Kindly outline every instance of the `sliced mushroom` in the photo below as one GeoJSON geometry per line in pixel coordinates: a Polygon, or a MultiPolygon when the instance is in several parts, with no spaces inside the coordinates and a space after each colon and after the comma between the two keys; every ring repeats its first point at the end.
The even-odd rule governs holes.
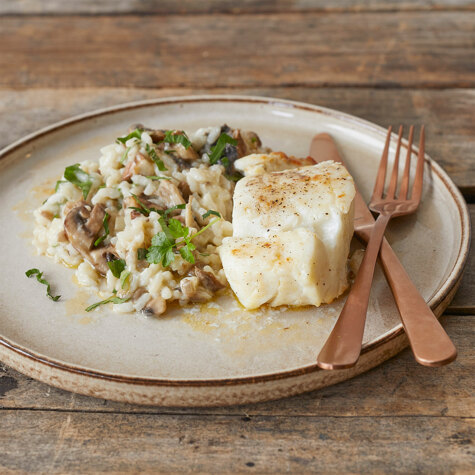
{"type": "MultiPolygon", "coordinates": [[[[166,205],[164,204],[162,199],[158,196],[150,195],[146,195],[142,193],[138,198],[143,205],[150,209],[154,208],[155,209],[162,210],[166,209],[166,205]]],[[[125,210],[132,207],[136,208],[140,208],[140,205],[134,197],[130,196],[123,199],[123,209],[125,210]]],[[[134,219],[142,215],[143,214],[136,210],[132,210],[131,214],[131,218],[134,219]]]]}
{"type": "Polygon", "coordinates": [[[54,215],[51,211],[47,210],[42,210],[40,213],[43,217],[49,220],[53,220],[54,216],[54,215]]]}
{"type": "Polygon", "coordinates": [[[198,266],[194,266],[191,272],[197,277],[201,285],[205,288],[213,293],[225,287],[221,282],[219,282],[215,276],[210,272],[204,270],[198,266]]]}
{"type": "Polygon", "coordinates": [[[262,145],[261,141],[259,137],[255,132],[249,131],[241,131],[241,137],[245,144],[246,150],[246,156],[253,153],[257,153],[260,149],[262,145]]]}
{"type": "Polygon", "coordinates": [[[162,142],[165,137],[165,132],[164,130],[154,129],[148,129],[145,131],[147,131],[152,139],[153,142],[157,144],[158,143],[162,142]]]}
{"type": "Polygon", "coordinates": [[[183,294],[184,300],[196,303],[204,302],[208,301],[212,297],[212,293],[206,289],[201,286],[199,280],[196,276],[184,277],[180,282],[180,289],[183,294]]]}
{"type": "Polygon", "coordinates": [[[148,302],[142,310],[143,313],[148,316],[158,316],[162,314],[166,311],[166,300],[161,297],[155,297],[148,301],[148,302]]]}
{"type": "Polygon", "coordinates": [[[185,181],[180,181],[177,186],[181,194],[185,200],[188,200],[190,196],[192,193],[190,188],[187,182],[185,181]]]}
{"type": "Polygon", "coordinates": [[[167,209],[177,205],[186,204],[180,191],[175,184],[168,180],[161,180],[160,185],[158,191],[158,197],[162,200],[167,209]]]}
{"type": "Polygon", "coordinates": [[[240,129],[235,129],[233,132],[232,136],[237,142],[236,148],[237,156],[238,157],[231,157],[235,159],[248,155],[247,154],[247,148],[246,144],[241,135],[241,133],[240,129]]]}
{"type": "Polygon", "coordinates": [[[138,152],[133,159],[128,162],[124,169],[122,173],[122,179],[125,181],[130,181],[132,177],[137,174],[153,174],[153,165],[145,156],[138,152]]]}
{"type": "Polygon", "coordinates": [[[179,144],[172,144],[170,147],[180,159],[185,160],[195,160],[199,158],[199,156],[192,146],[189,146],[187,149],[184,145],[177,143],[179,144]]]}
{"type": "Polygon", "coordinates": [[[81,200],[79,201],[68,201],[64,206],[62,210],[63,216],[67,216],[68,214],[72,209],[85,203],[85,202],[81,200]]]}
{"type": "Polygon", "coordinates": [[[105,207],[101,204],[97,204],[92,206],[81,200],[77,205],[69,211],[64,221],[64,230],[67,238],[74,248],[82,255],[84,259],[91,263],[99,273],[106,275],[108,269],[107,262],[118,258],[115,253],[113,246],[101,247],[97,249],[93,249],[93,245],[103,227],[103,221],[105,214],[105,207]]]}
{"type": "Polygon", "coordinates": [[[109,268],[108,263],[118,259],[119,258],[115,252],[114,246],[110,245],[109,246],[96,248],[90,251],[87,258],[85,257],[94,267],[97,271],[103,275],[106,275],[109,268]]]}

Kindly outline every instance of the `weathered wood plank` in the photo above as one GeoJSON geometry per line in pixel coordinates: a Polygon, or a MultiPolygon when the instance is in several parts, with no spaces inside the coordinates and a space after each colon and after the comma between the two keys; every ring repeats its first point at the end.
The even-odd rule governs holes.
{"type": "Polygon", "coordinates": [[[402,124],[425,124],[427,128],[427,152],[441,164],[464,193],[475,195],[475,169],[473,165],[473,151],[475,147],[475,90],[376,90],[364,88],[325,88],[321,89],[305,88],[250,88],[234,90],[209,88],[205,89],[171,88],[157,90],[120,88],[83,88],[73,91],[69,89],[40,89],[21,91],[0,89],[0,115],[3,119],[0,123],[0,148],[27,134],[59,120],[84,112],[129,101],[188,94],[219,93],[253,94],[298,100],[333,108],[359,116],[384,126],[402,124]]]}
{"type": "Polygon", "coordinates": [[[264,13],[315,11],[335,11],[339,12],[354,11],[432,10],[474,9],[473,1],[467,0],[445,0],[441,1],[425,0],[404,1],[392,0],[385,1],[379,0],[335,0],[331,2],[324,0],[241,0],[237,2],[233,0],[202,0],[198,2],[194,0],[163,0],[157,1],[149,0],[137,2],[136,0],[84,0],[69,1],[55,0],[3,0],[0,4],[0,14],[21,14],[25,15],[38,14],[110,14],[139,13],[174,14],[243,13],[264,13]]]}
{"type": "Polygon", "coordinates": [[[469,208],[471,219],[472,227],[471,244],[469,257],[461,284],[454,298],[446,312],[446,313],[461,314],[469,314],[474,313],[475,303],[475,233],[473,230],[473,225],[475,222],[475,204],[470,204],[469,208]]]}
{"type": "Polygon", "coordinates": [[[449,366],[441,368],[429,368],[418,365],[409,350],[367,373],[338,385],[296,397],[265,403],[225,408],[158,408],[129,405],[77,395],[47,386],[24,376],[11,369],[0,366],[0,409],[25,409],[84,412],[107,412],[161,414],[223,414],[240,416],[249,415],[281,415],[349,417],[376,416],[475,416],[475,351],[473,344],[475,333],[475,316],[451,316],[442,318],[442,322],[458,350],[458,359],[449,366]]]}
{"type": "Polygon", "coordinates": [[[160,472],[241,473],[256,471],[260,473],[344,472],[359,473],[469,473],[475,462],[472,441],[474,424],[473,419],[453,418],[424,418],[387,417],[377,418],[285,417],[176,416],[171,415],[51,413],[23,411],[4,411],[0,414],[2,455],[0,462],[1,469],[28,472],[56,473],[75,472],[160,472]]]}
{"type": "Polygon", "coordinates": [[[132,15],[108,17],[83,16],[43,17],[4,17],[0,25],[0,86],[25,88],[99,86],[152,87],[171,87],[178,86],[201,87],[305,86],[316,87],[340,86],[401,87],[473,87],[475,83],[474,62],[470,61],[475,43],[473,28],[475,12],[397,12],[393,13],[291,13],[284,15],[269,14],[162,16],[132,15]]]}

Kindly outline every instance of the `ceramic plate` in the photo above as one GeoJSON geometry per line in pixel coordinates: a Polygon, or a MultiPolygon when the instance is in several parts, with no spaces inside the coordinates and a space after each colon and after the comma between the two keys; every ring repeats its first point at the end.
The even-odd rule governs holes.
{"type": "MultiPolygon", "coordinates": [[[[98,160],[100,147],[112,142],[132,124],[140,122],[156,128],[180,128],[191,131],[199,127],[224,124],[257,132],[265,145],[298,156],[306,156],[314,133],[326,132],[332,135],[364,196],[368,198],[373,184],[386,133],[384,129],[346,114],[315,106],[276,99],[236,96],[200,96],[133,103],[99,111],[74,118],[44,129],[13,144],[0,153],[1,248],[0,299],[0,358],[8,365],[32,377],[61,388],[98,397],[141,404],[202,406],[244,403],[288,396],[342,381],[379,364],[408,345],[393,300],[382,273],[378,270],[371,295],[362,356],[354,369],[340,371],[323,371],[316,366],[315,359],[338,316],[344,297],[330,305],[302,310],[278,309],[247,312],[229,294],[208,305],[173,310],[163,318],[154,319],[134,314],[116,314],[105,308],[88,314],[83,309],[97,298],[73,284],[73,271],[35,254],[31,245],[32,211],[49,194],[66,166],[87,159],[98,160]],[[42,269],[62,298],[57,304],[46,298],[44,286],[25,276],[25,271],[33,266],[42,269]]],[[[391,223],[387,236],[419,290],[439,316],[456,290],[467,254],[469,229],[467,209],[459,192],[441,168],[427,157],[423,202],[417,214],[395,220],[391,223]]]]}

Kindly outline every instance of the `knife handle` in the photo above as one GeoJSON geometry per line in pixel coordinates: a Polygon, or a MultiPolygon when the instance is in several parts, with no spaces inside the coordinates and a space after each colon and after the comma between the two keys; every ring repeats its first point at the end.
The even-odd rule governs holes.
{"type": "MultiPolygon", "coordinates": [[[[388,282],[390,286],[398,308],[402,322],[415,358],[421,364],[427,366],[441,366],[452,362],[457,356],[456,349],[444,329],[411,280],[397,256],[386,239],[384,237],[380,250],[380,259],[388,282]]],[[[358,236],[367,242],[370,234],[365,229],[358,232],[358,236]]]]}
{"type": "Polygon", "coordinates": [[[396,255],[387,240],[384,238],[380,251],[380,259],[399,311],[403,325],[416,360],[422,365],[431,366],[441,366],[452,362],[457,356],[456,349],[442,326],[413,283],[396,255]]]}

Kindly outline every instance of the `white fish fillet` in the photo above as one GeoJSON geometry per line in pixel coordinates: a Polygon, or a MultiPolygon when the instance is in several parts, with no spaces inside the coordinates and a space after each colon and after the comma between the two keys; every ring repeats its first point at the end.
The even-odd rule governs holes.
{"type": "Polygon", "coordinates": [[[355,191],[353,179],[343,165],[328,161],[316,165],[256,176],[245,177],[238,182],[234,194],[233,223],[233,238],[224,239],[220,254],[226,276],[238,298],[246,308],[254,308],[265,303],[272,305],[318,305],[330,302],[341,294],[347,287],[347,261],[350,243],[353,233],[353,202],[355,191]]]}
{"type": "Polygon", "coordinates": [[[272,306],[287,305],[313,305],[318,306],[323,303],[329,303],[346,288],[346,280],[335,279],[329,265],[328,258],[325,248],[314,233],[304,228],[300,228],[292,231],[281,232],[268,237],[233,237],[225,238],[220,249],[220,255],[228,281],[240,301],[246,308],[253,309],[266,303],[272,306]]]}
{"type": "Polygon", "coordinates": [[[272,152],[265,154],[253,154],[240,158],[234,162],[234,167],[246,176],[255,176],[277,171],[280,171],[312,164],[314,163],[312,159],[308,158],[304,159],[300,159],[288,156],[282,152],[272,152]]]}

